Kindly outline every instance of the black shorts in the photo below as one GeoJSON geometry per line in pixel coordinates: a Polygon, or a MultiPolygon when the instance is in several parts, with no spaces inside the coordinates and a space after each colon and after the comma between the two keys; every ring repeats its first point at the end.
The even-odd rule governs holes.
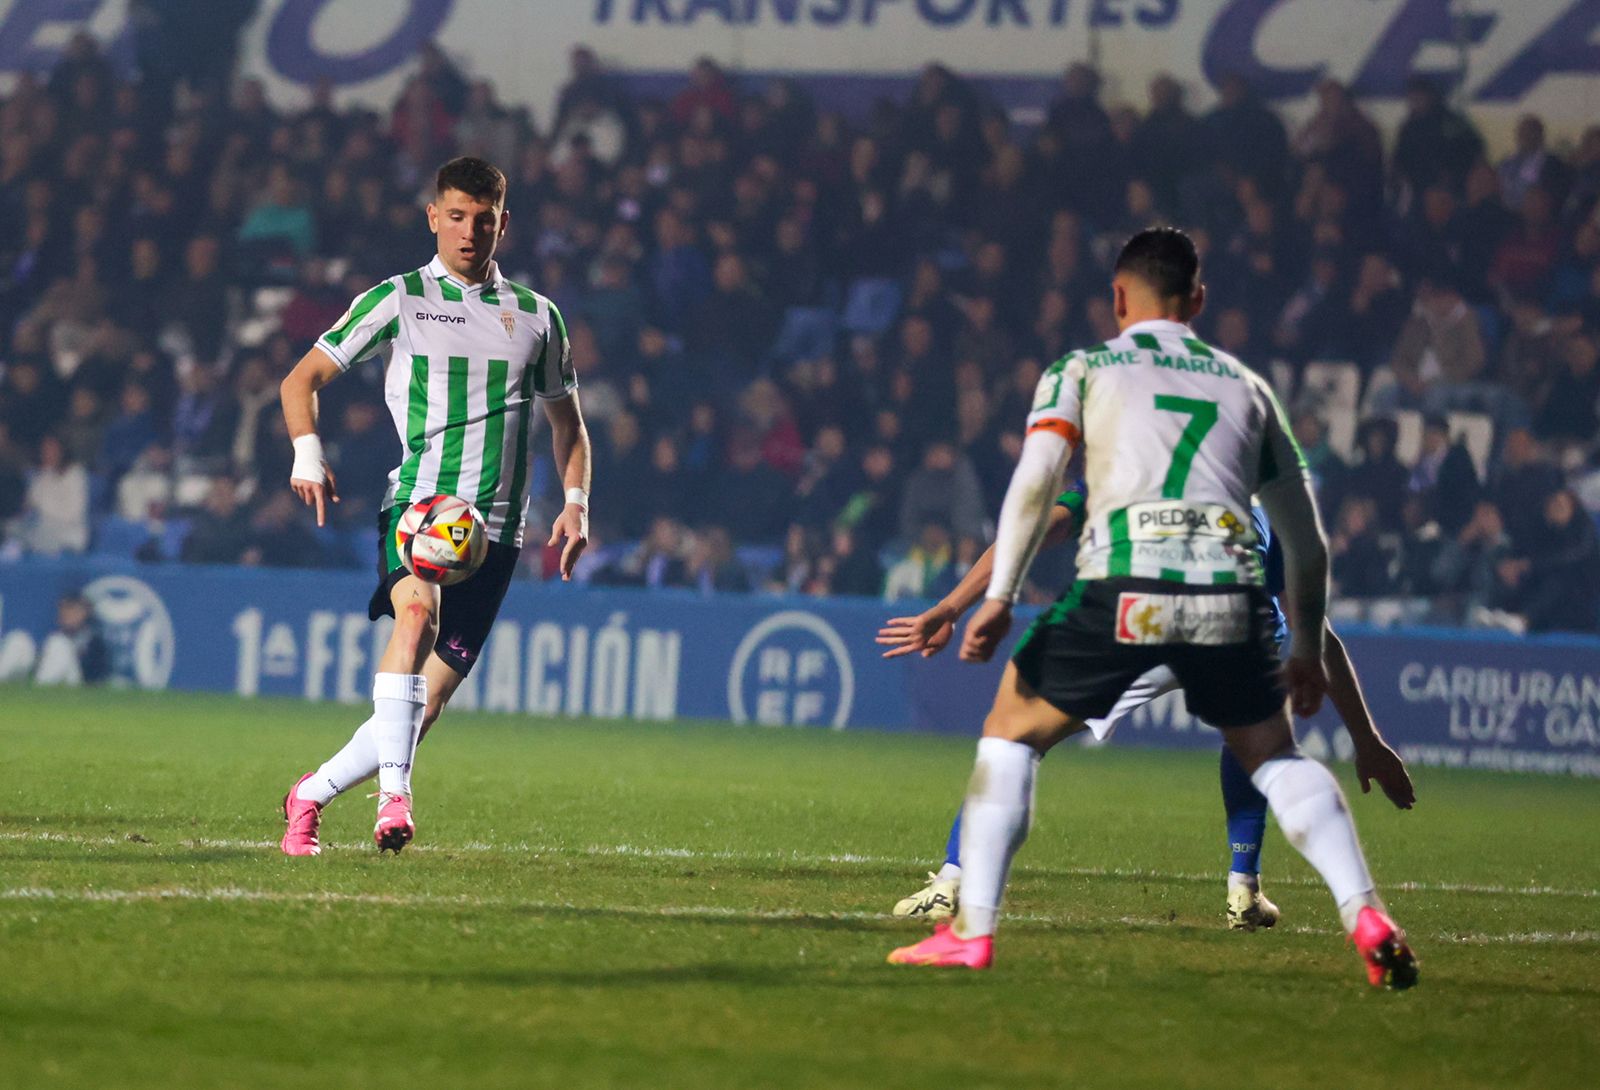
{"type": "MultiPolygon", "coordinates": [[[[440,623],[434,652],[453,669],[464,677],[469,674],[487,639],[515,571],[520,551],[518,547],[490,542],[484,563],[474,574],[462,582],[441,588],[440,623]]],[[[394,616],[391,594],[395,585],[409,573],[400,562],[395,540],[395,530],[403,508],[397,505],[379,514],[378,564],[379,582],[369,602],[369,617],[394,616]]]]}
{"type": "Polygon", "coordinates": [[[1076,583],[1036,620],[1019,641],[1011,657],[1024,681],[1055,707],[1081,720],[1104,718],[1135,679],[1158,665],[1170,668],[1182,685],[1188,710],[1209,725],[1223,729],[1261,722],[1283,707],[1287,696],[1275,636],[1275,617],[1268,594],[1261,587],[1201,587],[1151,579],[1117,578],[1076,583]]]}

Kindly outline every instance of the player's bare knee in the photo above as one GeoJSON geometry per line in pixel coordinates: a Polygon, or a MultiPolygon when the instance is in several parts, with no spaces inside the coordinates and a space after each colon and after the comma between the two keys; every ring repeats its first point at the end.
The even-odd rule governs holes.
{"type": "Polygon", "coordinates": [[[398,647],[409,656],[414,657],[419,650],[426,645],[431,645],[435,621],[432,610],[424,602],[414,601],[402,605],[396,615],[396,621],[392,637],[398,647]]]}

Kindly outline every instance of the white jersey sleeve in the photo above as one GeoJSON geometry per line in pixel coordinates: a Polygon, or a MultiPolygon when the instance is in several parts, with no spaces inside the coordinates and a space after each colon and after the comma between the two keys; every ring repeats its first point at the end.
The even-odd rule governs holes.
{"type": "Polygon", "coordinates": [[[1059,435],[1075,446],[1080,440],[1083,428],[1083,398],[1085,373],[1083,352],[1073,352],[1057,361],[1041,376],[1027,421],[1028,431],[1045,430],[1059,435]]]}
{"type": "Polygon", "coordinates": [[[340,371],[346,371],[357,362],[378,355],[396,339],[400,330],[400,295],[393,280],[387,280],[357,297],[337,323],[317,340],[316,345],[339,365],[340,371]]]}
{"type": "Polygon", "coordinates": [[[534,364],[533,375],[533,389],[537,397],[545,399],[558,399],[570,395],[577,385],[570,341],[563,318],[554,302],[547,301],[549,322],[544,344],[534,364]]]}

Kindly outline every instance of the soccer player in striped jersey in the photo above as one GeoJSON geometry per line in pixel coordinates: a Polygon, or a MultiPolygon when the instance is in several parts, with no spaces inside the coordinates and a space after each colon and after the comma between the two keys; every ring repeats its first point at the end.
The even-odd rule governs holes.
{"type": "Polygon", "coordinates": [[[295,453],[290,486],[324,523],[328,506],[339,498],[317,431],[317,391],[354,366],[383,368],[385,399],[403,447],[403,462],[391,472],[377,527],[379,583],[368,606],[370,617],[395,616],[393,632],[378,663],[373,688],[374,712],[339,752],[298,780],[283,801],[288,828],[280,845],[287,855],[316,855],[321,811],[335,796],[377,775],[379,804],[374,839],[381,850],[401,850],[414,836],[410,779],[415,748],[471,669],[491,629],[523,545],[530,439],[536,403],[550,422],[555,462],[563,477],[566,503],[551,529],[548,545],[565,542],[559,566],[565,580],[587,543],[590,446],[580,407],[568,338],[560,313],[549,299],[503,276],[493,258],[508,223],[505,175],[484,160],[462,156],[441,167],[427,215],[438,249],[430,264],[386,280],[357,298],[335,326],[322,336],[281,384],[282,403],[295,453]],[[490,545],[483,566],[465,582],[442,588],[414,577],[402,566],[395,545],[396,522],[411,503],[438,494],[454,495],[473,503],[484,517],[490,545]]]}
{"type": "Polygon", "coordinates": [[[1298,753],[1290,713],[1313,715],[1329,689],[1325,658],[1328,555],[1305,462],[1270,386],[1240,362],[1198,340],[1188,325],[1206,301],[1197,252],[1189,237],[1172,228],[1151,228],[1130,238],[1115,263],[1112,287],[1119,337],[1062,358],[1040,378],[1022,452],[1000,512],[992,572],[984,603],[966,626],[960,655],[964,661],[987,661],[1010,630],[1014,603],[1047,527],[1049,509],[1075,447],[1083,446],[1088,500],[1075,581],[1017,642],[986,719],[963,811],[961,908],[953,923],[888,956],[892,964],[988,968],[1009,864],[1027,836],[1039,759],[1054,745],[1108,714],[1135,680],[1162,665],[1179,679],[1190,711],[1221,734],[1295,846],[1327,884],[1372,985],[1407,988],[1417,981],[1417,961],[1375,889],[1344,795],[1328,769],[1298,753]],[[1273,638],[1273,616],[1248,515],[1257,495],[1283,548],[1292,647],[1281,662],[1273,638]]]}
{"type": "MultiPolygon", "coordinates": [[[[1260,890],[1260,855],[1269,805],[1227,746],[1220,751],[1220,781],[1231,860],[1227,880],[1225,920],[1230,930],[1252,931],[1276,925],[1280,911],[1260,890]]],[[[1416,796],[1402,759],[1390,748],[1373,722],[1348,653],[1329,626],[1325,650],[1330,696],[1351,738],[1357,775],[1365,793],[1375,781],[1397,808],[1410,809],[1416,796]]],[[[990,546],[951,592],[921,615],[891,618],[879,632],[877,642],[888,647],[885,659],[918,653],[927,658],[942,651],[952,638],[955,624],[984,597],[992,571],[994,548],[990,546]]],[[[954,915],[959,904],[961,819],[959,812],[947,836],[945,861],[923,888],[894,904],[894,915],[938,920],[954,915]]],[[[1171,669],[1161,666],[1135,680],[1105,717],[1086,722],[1097,741],[1108,741],[1122,718],[1180,686],[1171,669]]],[[[1282,553],[1259,507],[1250,512],[1267,590],[1273,596],[1274,638],[1281,652],[1287,653],[1288,624],[1276,600],[1283,590],[1282,553]]],[[[1081,529],[1086,488],[1080,480],[1058,496],[1041,548],[1064,544],[1081,529]]]]}

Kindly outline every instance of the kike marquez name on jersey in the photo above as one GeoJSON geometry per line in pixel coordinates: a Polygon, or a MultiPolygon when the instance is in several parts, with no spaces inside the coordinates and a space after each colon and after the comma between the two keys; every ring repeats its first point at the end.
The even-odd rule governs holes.
{"type": "Polygon", "coordinates": [[[384,367],[385,401],[405,450],[405,459],[391,473],[385,508],[440,492],[472,501],[484,515],[491,540],[519,544],[526,497],[529,430],[534,399],[567,396],[576,386],[566,329],[558,309],[546,298],[494,271],[482,285],[468,285],[451,276],[437,257],[429,266],[388,279],[356,299],[341,320],[317,342],[342,370],[374,358],[384,367]]]}
{"type": "MultiPolygon", "coordinates": [[[[1148,334],[1135,334],[1131,338],[1138,350],[1113,351],[1103,344],[1083,350],[1084,363],[1087,370],[1149,363],[1156,368],[1211,375],[1238,380],[1242,378],[1239,369],[1226,361],[1216,358],[1207,344],[1192,338],[1182,338],[1180,342],[1189,352],[1185,355],[1164,353],[1157,338],[1148,334]]],[[[1065,367],[1065,358],[1057,365],[1065,367]]]]}

